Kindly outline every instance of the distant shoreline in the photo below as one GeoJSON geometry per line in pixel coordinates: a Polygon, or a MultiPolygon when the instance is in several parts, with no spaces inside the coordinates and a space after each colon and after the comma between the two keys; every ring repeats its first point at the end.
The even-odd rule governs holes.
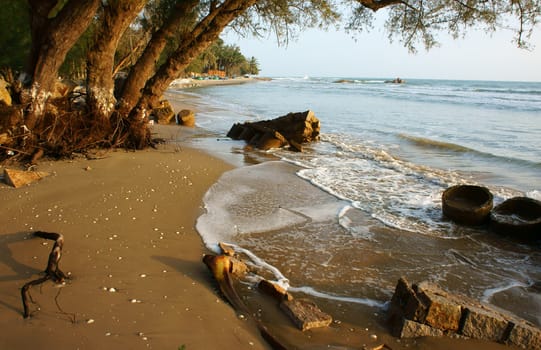
{"type": "Polygon", "coordinates": [[[205,79],[183,78],[174,80],[171,84],[169,88],[178,88],[182,89],[186,88],[205,87],[209,86],[230,85],[237,85],[262,81],[268,81],[272,78],[258,77],[236,77],[238,78],[216,79],[205,79]]]}

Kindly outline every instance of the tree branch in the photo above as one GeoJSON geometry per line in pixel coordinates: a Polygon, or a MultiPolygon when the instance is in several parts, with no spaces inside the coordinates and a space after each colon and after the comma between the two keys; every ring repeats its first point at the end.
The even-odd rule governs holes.
{"type": "Polygon", "coordinates": [[[366,7],[374,11],[374,12],[386,7],[393,5],[397,5],[401,4],[406,5],[409,7],[411,7],[408,3],[402,0],[358,0],[359,3],[365,7],[366,7]]]}

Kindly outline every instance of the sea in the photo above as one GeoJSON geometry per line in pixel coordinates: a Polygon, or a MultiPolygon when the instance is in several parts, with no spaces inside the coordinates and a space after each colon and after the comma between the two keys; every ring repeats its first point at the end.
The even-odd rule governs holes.
{"type": "Polygon", "coordinates": [[[216,251],[218,242],[230,243],[248,257],[258,277],[276,281],[293,293],[301,293],[345,307],[360,305],[366,313],[378,313],[387,307],[400,276],[413,283],[430,281],[453,293],[459,293],[508,310],[541,326],[541,241],[526,243],[492,233],[485,227],[470,228],[455,224],[441,214],[441,196],[445,189],[458,183],[486,186],[494,196],[494,206],[511,197],[525,196],[541,200],[541,82],[467,81],[410,79],[401,84],[388,83],[387,79],[340,77],[275,77],[254,83],[176,90],[169,92],[198,100],[197,130],[182,140],[233,161],[237,167],[222,176],[204,197],[204,213],[199,217],[196,228],[209,249],[216,251]],[[225,136],[234,123],[264,120],[307,110],[312,110],[321,123],[320,140],[304,146],[302,154],[286,150],[259,151],[225,136]]]}

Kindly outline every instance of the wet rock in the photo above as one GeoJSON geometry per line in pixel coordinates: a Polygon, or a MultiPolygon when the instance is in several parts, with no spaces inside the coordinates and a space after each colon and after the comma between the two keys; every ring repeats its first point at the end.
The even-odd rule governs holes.
{"type": "Polygon", "coordinates": [[[332,317],[320,310],[314,302],[304,299],[295,299],[291,300],[286,300],[281,303],[280,306],[284,311],[293,321],[298,328],[303,331],[314,328],[325,327],[329,326],[332,321],[332,317]]]}
{"type": "Polygon", "coordinates": [[[398,282],[393,295],[390,308],[391,322],[394,322],[395,318],[397,323],[401,323],[403,318],[416,321],[420,321],[423,320],[426,314],[426,308],[417,296],[416,292],[410,286],[407,280],[401,277],[398,282]]]}
{"type": "Polygon", "coordinates": [[[319,139],[320,123],[312,111],[308,111],[296,113],[290,113],[284,116],[274,119],[250,123],[248,122],[241,124],[237,123],[232,126],[227,135],[229,137],[236,140],[243,140],[256,147],[265,150],[289,146],[291,150],[302,151],[302,144],[318,140],[319,139]]]}
{"type": "Polygon", "coordinates": [[[177,114],[176,121],[178,125],[181,125],[190,127],[194,127],[195,125],[195,114],[192,110],[184,109],[177,114]]]}
{"type": "Polygon", "coordinates": [[[393,335],[402,338],[410,338],[430,336],[442,336],[444,335],[443,331],[424,324],[403,318],[401,324],[392,331],[393,335]]]}
{"type": "Polygon", "coordinates": [[[293,300],[293,298],[286,290],[276,283],[271,282],[267,280],[261,280],[258,284],[258,289],[260,290],[264,293],[272,297],[278,301],[287,300],[293,300]]]}

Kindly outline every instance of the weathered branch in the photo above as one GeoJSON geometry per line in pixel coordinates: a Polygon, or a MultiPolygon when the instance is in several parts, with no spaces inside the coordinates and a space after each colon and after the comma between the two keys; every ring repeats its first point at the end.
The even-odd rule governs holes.
{"type": "Polygon", "coordinates": [[[23,317],[27,319],[30,315],[29,308],[29,300],[32,301],[29,291],[30,287],[41,284],[51,279],[54,283],[61,284],[68,278],[59,268],[59,264],[62,254],[62,250],[64,242],[64,238],[62,234],[50,232],[37,231],[33,233],[35,236],[55,241],[53,247],[49,256],[47,265],[45,271],[44,270],[45,275],[39,278],[26,283],[21,290],[21,294],[23,306],[23,317]]]}
{"type": "Polygon", "coordinates": [[[393,5],[403,4],[408,6],[409,7],[408,3],[402,0],[358,0],[363,6],[368,8],[374,11],[377,11],[383,8],[393,5]]]}

